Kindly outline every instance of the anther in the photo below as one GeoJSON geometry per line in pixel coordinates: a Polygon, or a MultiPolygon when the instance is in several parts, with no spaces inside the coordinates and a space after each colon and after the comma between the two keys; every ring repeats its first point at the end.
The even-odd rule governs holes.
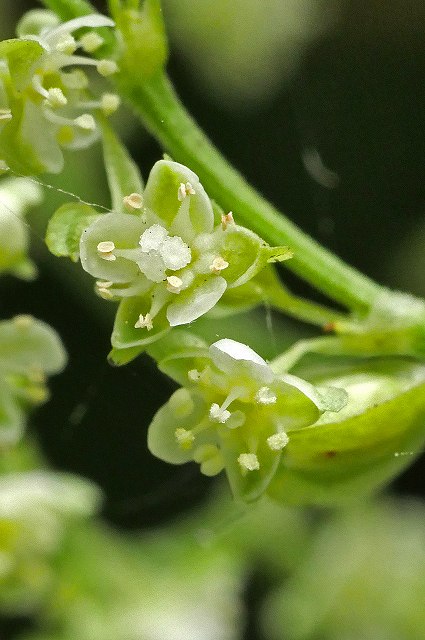
{"type": "Polygon", "coordinates": [[[241,453],[238,458],[238,462],[241,468],[242,472],[259,470],[260,466],[258,459],[256,454],[250,453],[241,453]]]}
{"type": "Polygon", "coordinates": [[[181,428],[177,428],[174,433],[176,441],[181,449],[187,450],[191,448],[195,439],[195,437],[192,431],[181,428]]]}
{"type": "Polygon", "coordinates": [[[260,388],[257,392],[255,396],[255,401],[259,404],[264,405],[268,405],[275,404],[277,400],[277,397],[272,391],[269,387],[264,386],[260,388]]]}
{"type": "Polygon", "coordinates": [[[180,277],[174,276],[170,276],[168,277],[167,278],[167,290],[173,293],[177,294],[181,292],[182,284],[183,286],[183,282],[180,277]]]}
{"type": "Polygon", "coordinates": [[[98,62],[96,66],[97,70],[99,74],[105,77],[112,75],[118,71],[118,66],[115,61],[111,60],[103,59],[98,62]]]}
{"type": "Polygon", "coordinates": [[[104,43],[104,39],[100,35],[95,32],[88,32],[81,37],[79,41],[79,45],[80,45],[82,49],[88,53],[93,53],[104,43]]]}
{"type": "Polygon", "coordinates": [[[210,271],[213,273],[218,274],[229,266],[229,263],[220,256],[216,256],[218,257],[214,258],[210,266],[210,271]]]}
{"type": "Polygon", "coordinates": [[[136,210],[141,210],[143,206],[143,198],[141,194],[136,193],[132,193],[124,197],[123,200],[124,205],[131,211],[136,210]]]}
{"type": "Polygon", "coordinates": [[[153,329],[153,324],[151,315],[147,312],[145,316],[141,315],[140,313],[139,317],[134,326],[134,328],[145,328],[149,331],[153,329]]]}
{"type": "Polygon", "coordinates": [[[280,451],[288,444],[289,440],[288,435],[284,432],[279,432],[267,438],[267,444],[272,451],[280,451]]]}
{"type": "Polygon", "coordinates": [[[56,45],[56,50],[67,55],[71,55],[75,52],[77,48],[77,44],[73,36],[68,34],[62,36],[56,45]]]}
{"type": "Polygon", "coordinates": [[[48,90],[48,95],[46,99],[47,104],[52,108],[57,108],[65,106],[69,102],[61,89],[57,87],[53,87],[48,90]]]}
{"type": "Polygon", "coordinates": [[[120,105],[121,101],[119,96],[115,94],[111,93],[106,93],[101,96],[100,104],[102,111],[104,115],[109,116],[116,112],[120,105]]]}
{"type": "Polygon", "coordinates": [[[198,382],[201,376],[201,373],[196,369],[192,369],[188,371],[188,379],[192,382],[198,382]]]}
{"type": "Polygon", "coordinates": [[[192,184],[189,182],[185,182],[187,183],[180,183],[180,185],[178,189],[178,199],[179,201],[183,201],[187,196],[188,195],[194,195],[197,193],[196,192],[193,188],[192,184]]]}
{"type": "Polygon", "coordinates": [[[75,125],[84,130],[90,131],[94,131],[96,127],[96,124],[94,118],[89,114],[82,114],[82,115],[74,119],[75,125]]]}
{"type": "Polygon", "coordinates": [[[8,121],[12,119],[12,113],[10,109],[0,109],[0,121],[8,121]]]}
{"type": "Polygon", "coordinates": [[[221,216],[221,225],[223,230],[226,230],[229,225],[230,224],[234,224],[234,221],[233,214],[230,210],[230,212],[221,216]]]}
{"type": "Polygon", "coordinates": [[[226,409],[222,409],[217,403],[213,403],[210,408],[209,415],[210,419],[214,422],[217,422],[221,424],[225,424],[232,414],[226,409]]]}
{"type": "Polygon", "coordinates": [[[115,245],[113,241],[103,241],[97,244],[97,249],[98,253],[100,254],[103,259],[110,261],[116,261],[116,256],[112,253],[115,249],[115,245]]]}

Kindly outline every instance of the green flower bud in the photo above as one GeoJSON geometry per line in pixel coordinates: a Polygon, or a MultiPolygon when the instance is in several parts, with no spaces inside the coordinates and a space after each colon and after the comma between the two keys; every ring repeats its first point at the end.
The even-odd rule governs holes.
{"type": "Polygon", "coordinates": [[[116,63],[110,60],[96,60],[88,56],[74,55],[78,48],[90,54],[102,43],[95,31],[86,32],[78,41],[73,34],[82,28],[113,27],[113,21],[104,16],[93,14],[58,24],[51,12],[35,11],[23,18],[18,29],[21,38],[0,43],[0,138],[1,160],[12,169],[21,173],[60,172],[63,167],[63,157],[61,148],[78,149],[87,147],[99,137],[98,125],[91,113],[102,112],[108,115],[118,106],[118,101],[110,94],[106,94],[99,100],[94,100],[88,91],[89,79],[80,67],[95,67],[100,74],[105,76],[114,73],[117,69],[116,63]]]}
{"type": "Polygon", "coordinates": [[[29,228],[22,219],[26,209],[39,204],[42,199],[41,187],[28,180],[20,178],[13,178],[0,181],[0,273],[7,272],[25,279],[30,279],[36,275],[36,268],[26,254],[29,247],[29,228]]]}
{"type": "Polygon", "coordinates": [[[55,332],[46,324],[29,316],[22,315],[10,320],[0,322],[0,447],[10,446],[16,443],[22,433],[25,421],[25,410],[30,407],[41,403],[47,400],[48,394],[46,383],[46,376],[57,373],[62,370],[66,362],[66,355],[59,338],[55,332]]]}
{"type": "Polygon", "coordinates": [[[276,375],[271,367],[248,346],[229,339],[218,340],[207,349],[195,343],[190,344],[184,339],[185,351],[175,354],[182,368],[186,370],[186,381],[182,380],[182,369],[176,369],[172,358],[160,361],[159,367],[184,384],[156,414],[148,430],[148,447],[155,456],[174,464],[181,464],[193,460],[200,464],[202,473],[211,476],[225,469],[234,495],[245,500],[253,500],[259,497],[273,480],[283,452],[294,433],[315,423],[324,411],[339,411],[346,403],[346,393],[341,389],[315,388],[310,384],[290,374],[276,375]]]}

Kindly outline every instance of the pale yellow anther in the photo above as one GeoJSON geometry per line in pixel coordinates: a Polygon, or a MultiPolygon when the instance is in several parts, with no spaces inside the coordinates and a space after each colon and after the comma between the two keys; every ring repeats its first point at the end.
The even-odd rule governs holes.
{"type": "Polygon", "coordinates": [[[181,428],[177,428],[175,431],[175,438],[180,448],[184,450],[187,450],[191,448],[195,439],[195,437],[192,431],[181,428]]]}
{"type": "Polygon", "coordinates": [[[196,193],[191,183],[189,182],[185,182],[187,183],[180,183],[178,190],[178,199],[179,201],[183,201],[187,196],[188,195],[195,195],[196,193]]]}
{"type": "Polygon", "coordinates": [[[276,451],[280,451],[288,444],[289,440],[288,435],[284,432],[279,432],[267,438],[267,444],[271,450],[276,451]]]}
{"type": "Polygon", "coordinates": [[[109,93],[104,93],[101,98],[101,108],[104,115],[109,116],[116,112],[119,107],[121,102],[120,98],[117,94],[109,93]]]}
{"type": "Polygon", "coordinates": [[[56,45],[56,50],[67,55],[71,55],[75,52],[77,48],[77,44],[74,38],[71,34],[66,34],[61,38],[56,45]]]}
{"type": "Polygon", "coordinates": [[[96,286],[99,288],[109,288],[113,286],[115,284],[111,281],[104,281],[98,280],[100,281],[96,281],[96,286]]]}
{"type": "Polygon", "coordinates": [[[229,225],[234,223],[233,213],[230,210],[230,212],[221,216],[221,225],[223,230],[226,230],[229,225]]]}
{"type": "Polygon", "coordinates": [[[104,260],[111,261],[116,261],[116,256],[112,253],[115,249],[115,245],[113,241],[103,241],[97,244],[97,250],[100,255],[104,260]]]}
{"type": "Polygon", "coordinates": [[[188,371],[188,379],[192,382],[198,382],[201,376],[201,373],[196,369],[192,369],[188,371]]]}
{"type": "Polygon", "coordinates": [[[111,281],[97,281],[96,284],[97,290],[99,295],[104,299],[111,299],[115,296],[113,294],[109,289],[115,284],[111,281]]]}
{"type": "Polygon", "coordinates": [[[53,87],[48,90],[48,96],[46,99],[47,104],[52,108],[59,108],[65,106],[68,102],[68,101],[63,92],[59,87],[53,87]]]}
{"type": "Polygon", "coordinates": [[[218,274],[229,266],[229,263],[220,256],[216,256],[218,257],[214,258],[210,266],[210,271],[213,273],[218,274]]]}
{"type": "Polygon", "coordinates": [[[28,314],[21,314],[14,317],[13,321],[15,325],[18,329],[25,330],[29,328],[34,324],[34,317],[28,314]]]}
{"type": "Polygon", "coordinates": [[[151,315],[148,313],[144,316],[140,313],[139,317],[134,326],[134,328],[145,328],[149,331],[153,329],[153,324],[151,315]]]}
{"type": "Polygon", "coordinates": [[[10,109],[0,109],[0,121],[8,121],[12,119],[12,113],[10,109]]]}
{"type": "Polygon", "coordinates": [[[89,53],[93,53],[95,51],[104,43],[104,39],[100,35],[95,32],[88,32],[81,37],[79,41],[79,45],[83,48],[83,50],[89,53]]]}
{"type": "Polygon", "coordinates": [[[220,423],[221,424],[225,424],[230,417],[232,413],[225,409],[222,409],[217,403],[213,403],[210,408],[209,415],[211,421],[220,423]]]}
{"type": "Polygon", "coordinates": [[[167,290],[173,293],[177,294],[181,292],[181,290],[183,283],[182,279],[176,276],[171,276],[167,277],[167,290]]]}
{"type": "Polygon", "coordinates": [[[141,210],[143,206],[143,198],[141,194],[137,193],[133,193],[124,197],[123,200],[124,205],[131,211],[136,210],[141,210]]]}
{"type": "Polygon", "coordinates": [[[259,470],[260,464],[256,454],[252,453],[241,453],[238,458],[238,462],[240,466],[243,473],[248,471],[252,471],[259,470]]]}
{"type": "Polygon", "coordinates": [[[90,131],[94,131],[96,127],[96,124],[94,119],[92,115],[88,114],[82,114],[82,115],[76,118],[75,117],[74,123],[80,128],[84,130],[90,131]]]}
{"type": "Polygon", "coordinates": [[[105,77],[112,75],[118,71],[118,66],[115,61],[106,59],[104,59],[99,61],[96,67],[99,74],[105,77]]]}
{"type": "Polygon", "coordinates": [[[277,400],[277,396],[275,394],[270,388],[265,386],[260,388],[256,394],[255,399],[258,404],[264,405],[268,405],[275,404],[277,400]]]}

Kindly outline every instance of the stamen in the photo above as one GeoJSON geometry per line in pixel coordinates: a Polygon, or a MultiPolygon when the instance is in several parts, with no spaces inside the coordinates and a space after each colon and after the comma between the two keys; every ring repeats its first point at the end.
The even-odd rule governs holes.
{"type": "Polygon", "coordinates": [[[221,408],[217,403],[213,403],[210,408],[209,415],[211,421],[216,422],[221,424],[225,424],[232,414],[226,409],[221,408]]]}
{"type": "Polygon", "coordinates": [[[180,185],[178,189],[178,199],[179,201],[183,201],[187,196],[188,195],[194,195],[197,193],[196,192],[193,188],[192,184],[189,182],[185,182],[187,183],[180,183],[180,185]]]}
{"type": "Polygon", "coordinates": [[[198,382],[201,376],[201,373],[196,369],[192,369],[188,371],[188,379],[192,382],[198,382]]]}
{"type": "Polygon", "coordinates": [[[146,313],[145,317],[141,314],[140,314],[138,319],[134,326],[134,328],[145,328],[149,331],[153,329],[153,325],[152,318],[150,314],[151,313],[146,313]]]}
{"type": "Polygon", "coordinates": [[[230,212],[221,216],[221,225],[223,230],[226,230],[229,224],[234,224],[234,220],[232,212],[230,210],[230,212]]]}
{"type": "Polygon", "coordinates": [[[88,32],[81,37],[79,41],[79,45],[80,45],[82,49],[88,53],[93,53],[104,43],[104,39],[100,35],[95,32],[88,32]]]}
{"type": "Polygon", "coordinates": [[[96,281],[96,286],[98,294],[104,299],[112,299],[115,295],[108,289],[113,286],[114,283],[111,281],[96,281]]]}
{"type": "Polygon", "coordinates": [[[192,431],[181,428],[177,428],[175,431],[175,437],[178,444],[181,449],[186,450],[191,449],[193,444],[195,437],[192,431]]]}
{"type": "Polygon", "coordinates": [[[267,443],[270,449],[274,451],[279,451],[283,449],[289,442],[289,438],[285,432],[281,431],[281,432],[275,434],[267,438],[267,443]]]}
{"type": "MultiPolygon", "coordinates": [[[[141,210],[143,206],[143,198],[141,194],[135,193],[133,193],[123,198],[123,202],[126,207],[131,210],[141,210]]],[[[140,238],[141,242],[142,238],[140,238]]]]}
{"type": "Polygon", "coordinates": [[[260,464],[256,454],[252,453],[241,453],[238,458],[238,462],[241,467],[242,473],[246,473],[248,471],[254,471],[260,469],[260,464]]]}
{"type": "Polygon", "coordinates": [[[69,72],[61,72],[61,79],[64,86],[70,89],[81,90],[87,88],[89,84],[88,76],[80,69],[76,69],[69,72]]]}
{"type": "Polygon", "coordinates": [[[255,401],[259,404],[264,405],[268,405],[275,404],[277,400],[277,397],[269,387],[265,386],[260,388],[257,392],[255,396],[255,401]]]}
{"type": "Polygon", "coordinates": [[[213,261],[211,265],[210,266],[210,271],[213,273],[218,274],[229,266],[229,263],[220,256],[217,256],[213,261]]]}
{"type": "Polygon", "coordinates": [[[98,62],[96,66],[99,74],[105,77],[112,75],[118,71],[118,66],[115,61],[105,59],[98,62]]]}
{"type": "Polygon", "coordinates": [[[181,292],[181,287],[182,289],[183,282],[179,277],[175,276],[170,276],[168,277],[167,278],[167,290],[173,293],[177,294],[181,292]]]}
{"type": "Polygon", "coordinates": [[[97,250],[102,258],[108,261],[116,261],[116,256],[112,253],[115,249],[115,245],[113,241],[103,241],[97,244],[97,250]]]}

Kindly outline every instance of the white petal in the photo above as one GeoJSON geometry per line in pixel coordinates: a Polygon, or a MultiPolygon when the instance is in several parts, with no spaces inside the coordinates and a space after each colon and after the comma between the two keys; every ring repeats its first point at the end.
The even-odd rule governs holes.
{"type": "Polygon", "coordinates": [[[257,380],[265,382],[271,382],[275,376],[269,366],[259,355],[248,346],[242,343],[229,339],[222,339],[212,344],[209,350],[213,363],[222,371],[229,374],[233,374],[238,372],[244,370],[257,380]]]}
{"type": "Polygon", "coordinates": [[[227,286],[226,280],[218,276],[209,278],[204,284],[192,290],[180,293],[178,300],[169,306],[167,310],[167,318],[172,326],[176,326],[190,323],[206,313],[215,305],[222,296],[227,286]]]}
{"type": "Polygon", "coordinates": [[[44,34],[45,39],[51,44],[54,41],[58,40],[62,35],[71,33],[76,30],[85,27],[90,28],[107,27],[111,27],[115,26],[114,21],[104,15],[98,14],[89,14],[91,15],[82,16],[69,21],[62,24],[58,27],[50,31],[46,34],[44,34]]]}

